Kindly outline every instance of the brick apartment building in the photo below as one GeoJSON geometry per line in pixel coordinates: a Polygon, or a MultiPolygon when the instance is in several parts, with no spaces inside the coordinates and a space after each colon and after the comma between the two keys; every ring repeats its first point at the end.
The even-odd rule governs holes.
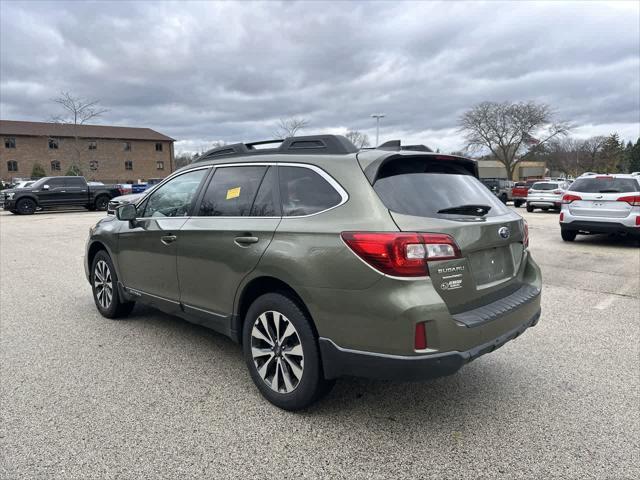
{"type": "Polygon", "coordinates": [[[40,164],[48,176],[65,175],[71,166],[77,165],[86,179],[114,183],[119,183],[165,177],[174,170],[174,139],[150,129],[95,125],[76,125],[36,122],[0,120],[0,178],[9,181],[16,178],[29,178],[36,163],[40,164]]]}

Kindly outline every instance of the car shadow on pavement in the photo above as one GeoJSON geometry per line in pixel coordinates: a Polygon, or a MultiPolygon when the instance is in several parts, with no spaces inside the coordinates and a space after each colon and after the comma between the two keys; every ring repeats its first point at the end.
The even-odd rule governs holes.
{"type": "MultiPolygon", "coordinates": [[[[376,422],[411,425],[419,417],[421,421],[428,421],[432,426],[441,424],[443,428],[451,428],[447,423],[455,417],[457,422],[463,422],[462,417],[487,414],[487,405],[494,405],[506,398],[535,395],[535,390],[532,386],[530,392],[521,390],[520,386],[534,384],[526,380],[526,373],[516,371],[516,366],[497,360],[490,355],[465,366],[460,372],[451,376],[418,382],[402,382],[373,380],[351,377],[340,378],[331,392],[317,403],[296,414],[319,418],[339,417],[351,421],[359,418],[363,423],[375,418],[376,422]],[[516,376],[520,379],[514,382],[511,376],[516,376]]],[[[122,321],[138,323],[138,335],[149,328],[166,335],[177,341],[188,343],[197,363],[225,365],[224,369],[209,373],[215,377],[204,376],[202,382],[227,384],[231,382],[244,386],[237,393],[239,397],[253,395],[248,401],[268,404],[267,400],[262,398],[252,382],[245,365],[241,346],[224,336],[204,327],[190,323],[178,317],[168,315],[146,306],[136,306],[131,316],[122,321]]],[[[290,414],[270,405],[275,414],[290,414]]]]}
{"type": "Polygon", "coordinates": [[[633,248],[637,249],[640,245],[640,237],[634,238],[629,236],[609,234],[592,234],[586,235],[579,234],[576,238],[573,243],[577,244],[600,245],[616,248],[633,248]]]}

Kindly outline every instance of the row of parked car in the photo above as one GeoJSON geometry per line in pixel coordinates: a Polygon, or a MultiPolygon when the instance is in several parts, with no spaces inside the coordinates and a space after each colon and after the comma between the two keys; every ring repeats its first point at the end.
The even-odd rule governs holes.
{"type": "Polygon", "coordinates": [[[640,238],[640,171],[629,174],[602,174],[588,172],[575,179],[555,178],[535,179],[514,183],[501,179],[483,179],[482,181],[502,202],[513,201],[515,208],[525,205],[528,212],[534,212],[537,208],[546,211],[552,210],[560,213],[561,237],[566,241],[573,241],[578,234],[603,233],[622,234],[640,238]]]}
{"type": "Polygon", "coordinates": [[[106,185],[102,182],[88,181],[82,176],[56,176],[54,177],[44,177],[37,180],[23,180],[11,185],[0,193],[0,204],[4,209],[16,214],[28,215],[42,209],[66,207],[82,207],[92,210],[107,210],[108,205],[112,199],[126,195],[139,196],[147,189],[163,180],[161,179],[152,179],[145,183],[131,184],[112,184],[106,185]]]}

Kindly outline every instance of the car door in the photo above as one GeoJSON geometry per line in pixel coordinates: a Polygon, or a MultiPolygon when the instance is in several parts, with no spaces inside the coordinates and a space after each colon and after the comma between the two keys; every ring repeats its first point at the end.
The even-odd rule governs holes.
{"type": "Polygon", "coordinates": [[[118,240],[118,265],[122,284],[134,294],[145,298],[146,302],[168,311],[179,311],[179,292],[176,265],[176,255],[180,229],[187,220],[204,179],[210,171],[210,167],[201,167],[173,177],[154,191],[137,207],[139,218],[130,222],[122,222],[118,240]]]}
{"type": "Polygon", "coordinates": [[[88,202],[88,187],[86,181],[81,177],[73,177],[65,179],[66,193],[65,203],[69,205],[80,206],[85,206],[88,202]]]}
{"type": "Polygon", "coordinates": [[[212,327],[222,331],[229,327],[229,320],[233,309],[234,297],[241,282],[255,267],[268,246],[281,219],[279,202],[276,165],[264,164],[217,166],[208,185],[204,190],[195,214],[187,220],[179,232],[177,265],[180,288],[180,297],[185,311],[212,327]]]}
{"type": "Polygon", "coordinates": [[[38,196],[38,201],[41,207],[59,206],[63,206],[68,203],[67,192],[67,186],[64,178],[52,178],[46,181],[44,185],[39,189],[38,196]]]}

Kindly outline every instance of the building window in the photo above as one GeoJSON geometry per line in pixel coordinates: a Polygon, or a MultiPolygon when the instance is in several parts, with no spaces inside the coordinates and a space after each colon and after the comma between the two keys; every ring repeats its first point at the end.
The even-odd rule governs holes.
{"type": "Polygon", "coordinates": [[[54,161],[51,161],[51,170],[52,172],[56,171],[60,171],[61,169],[60,161],[56,160],[52,160],[54,161]]]}
{"type": "Polygon", "coordinates": [[[5,147],[5,148],[9,149],[10,148],[16,148],[16,142],[15,137],[5,137],[4,141],[5,147]]]}
{"type": "Polygon", "coordinates": [[[156,168],[159,170],[164,170],[164,161],[157,161],[156,164],[156,168]]]}
{"type": "Polygon", "coordinates": [[[163,144],[161,143],[155,143],[155,150],[158,152],[162,152],[163,150],[163,144]]]}
{"type": "Polygon", "coordinates": [[[97,142],[95,141],[89,141],[88,144],[88,149],[91,150],[96,150],[97,148],[97,142]]]}
{"type": "Polygon", "coordinates": [[[7,167],[8,171],[13,172],[17,172],[18,170],[18,165],[17,161],[8,161],[7,163],[7,167]]]}
{"type": "Polygon", "coordinates": [[[125,170],[133,170],[133,161],[129,160],[126,160],[125,163],[125,170]]]}
{"type": "Polygon", "coordinates": [[[50,149],[58,149],[59,146],[58,139],[50,138],[48,141],[49,150],[50,149]]]}
{"type": "Polygon", "coordinates": [[[131,151],[131,143],[129,142],[124,142],[124,151],[131,151]]]}
{"type": "Polygon", "coordinates": [[[89,163],[90,170],[94,170],[92,171],[98,170],[98,161],[96,160],[91,160],[89,163]]]}

